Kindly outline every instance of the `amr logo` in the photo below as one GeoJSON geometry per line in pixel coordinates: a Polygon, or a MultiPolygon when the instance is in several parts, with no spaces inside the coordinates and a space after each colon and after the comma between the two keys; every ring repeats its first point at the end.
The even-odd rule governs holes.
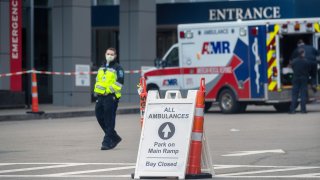
{"type": "Polygon", "coordinates": [[[162,85],[165,86],[173,86],[178,85],[177,79],[165,79],[164,81],[163,79],[162,85]]]}
{"type": "Polygon", "coordinates": [[[230,42],[226,41],[213,41],[211,42],[204,42],[203,45],[202,50],[202,54],[221,54],[230,53],[230,42]]]}

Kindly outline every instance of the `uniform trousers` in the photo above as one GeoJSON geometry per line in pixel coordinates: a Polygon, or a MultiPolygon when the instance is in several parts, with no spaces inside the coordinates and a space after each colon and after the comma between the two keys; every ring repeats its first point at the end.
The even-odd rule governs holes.
{"type": "Polygon", "coordinates": [[[318,66],[316,61],[308,61],[310,65],[310,69],[309,73],[311,77],[311,85],[316,86],[317,82],[316,83],[317,79],[317,66],[318,66]]]}
{"type": "Polygon", "coordinates": [[[299,77],[301,78],[296,78],[293,80],[292,97],[292,101],[290,107],[290,112],[295,112],[295,109],[297,105],[297,101],[300,94],[300,100],[301,112],[306,112],[307,93],[308,85],[308,77],[299,77]]]}
{"type": "Polygon", "coordinates": [[[107,95],[98,95],[98,97],[95,108],[95,114],[98,122],[105,134],[102,142],[102,146],[108,147],[112,147],[119,142],[121,138],[120,137],[115,130],[116,111],[117,109],[119,100],[116,98],[114,94],[111,94],[107,95]]]}

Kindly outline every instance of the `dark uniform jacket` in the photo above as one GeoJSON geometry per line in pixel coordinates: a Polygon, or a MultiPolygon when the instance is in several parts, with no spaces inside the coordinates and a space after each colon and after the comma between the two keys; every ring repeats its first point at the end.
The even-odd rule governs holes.
{"type": "Polygon", "coordinates": [[[292,65],[293,73],[293,80],[305,78],[306,80],[310,77],[309,76],[310,65],[305,58],[304,58],[299,57],[294,59],[291,65],[292,65]]]}

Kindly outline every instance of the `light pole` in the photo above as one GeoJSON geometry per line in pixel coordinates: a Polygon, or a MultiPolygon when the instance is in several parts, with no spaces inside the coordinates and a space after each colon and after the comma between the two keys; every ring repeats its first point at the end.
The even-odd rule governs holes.
{"type": "MultiPolygon", "coordinates": [[[[34,66],[34,0],[30,0],[30,5],[29,3],[30,9],[30,15],[29,20],[30,22],[29,26],[30,30],[29,35],[29,45],[30,47],[28,48],[30,52],[29,57],[29,61],[27,64],[28,70],[32,70],[34,66]]],[[[26,84],[27,85],[26,90],[26,95],[25,93],[26,99],[26,103],[28,108],[30,108],[31,100],[30,96],[32,92],[32,74],[28,74],[28,80],[26,84]]]]}
{"type": "Polygon", "coordinates": [[[30,64],[30,68],[33,69],[34,67],[34,0],[30,0],[30,62],[29,62],[30,64]]]}

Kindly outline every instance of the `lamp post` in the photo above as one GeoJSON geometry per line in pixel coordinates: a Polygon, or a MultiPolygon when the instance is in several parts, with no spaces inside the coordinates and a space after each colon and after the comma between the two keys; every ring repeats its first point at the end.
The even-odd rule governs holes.
{"type": "Polygon", "coordinates": [[[34,0],[30,0],[30,63],[29,61],[30,65],[30,69],[33,69],[34,67],[34,0]]]}
{"type": "MultiPolygon", "coordinates": [[[[29,29],[30,30],[28,35],[29,37],[29,45],[30,47],[28,48],[30,52],[29,53],[29,61],[27,64],[27,68],[28,70],[32,70],[34,66],[34,0],[30,0],[29,3],[30,1],[29,7],[30,5],[30,10],[29,29]]],[[[31,75],[33,74],[28,74],[27,78],[28,80],[26,84],[27,85],[26,90],[26,94],[25,94],[27,103],[26,101],[27,108],[30,108],[31,100],[30,96],[32,91],[31,89],[32,87],[32,80],[31,75]]]]}

